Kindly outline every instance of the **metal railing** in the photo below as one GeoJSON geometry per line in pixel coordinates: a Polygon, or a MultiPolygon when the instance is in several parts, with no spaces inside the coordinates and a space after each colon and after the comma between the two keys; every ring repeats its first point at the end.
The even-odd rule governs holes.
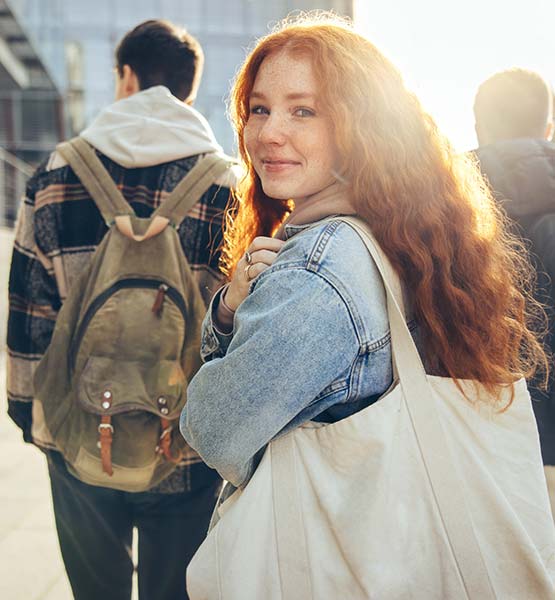
{"type": "Polygon", "coordinates": [[[24,197],[26,183],[28,179],[34,172],[34,168],[30,165],[4,149],[0,147],[0,225],[4,226],[13,227],[16,219],[20,200],[24,197]]]}

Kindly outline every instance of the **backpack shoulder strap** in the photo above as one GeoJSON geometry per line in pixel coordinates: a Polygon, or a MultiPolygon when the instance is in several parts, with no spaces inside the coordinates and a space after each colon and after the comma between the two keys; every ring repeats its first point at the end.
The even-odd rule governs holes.
{"type": "Polygon", "coordinates": [[[157,216],[168,219],[174,228],[178,228],[190,210],[213,183],[228,169],[237,163],[232,159],[216,152],[201,157],[193,167],[153,214],[153,218],[157,216]]]}
{"type": "Polygon", "coordinates": [[[133,215],[134,211],[125,199],[92,147],[80,136],[66,142],[59,144],[56,149],[69,164],[97,206],[106,224],[110,227],[114,222],[117,215],[133,215]]]}

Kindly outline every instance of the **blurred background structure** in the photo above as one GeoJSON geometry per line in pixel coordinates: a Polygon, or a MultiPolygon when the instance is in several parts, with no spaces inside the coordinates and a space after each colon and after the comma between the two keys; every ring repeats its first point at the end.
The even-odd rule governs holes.
{"type": "MultiPolygon", "coordinates": [[[[0,0],[0,225],[11,225],[15,219],[18,201],[23,192],[26,179],[32,173],[33,167],[65,133],[62,96],[45,57],[7,0],[0,0]]],[[[51,46],[56,44],[56,32],[48,27],[44,29],[51,37],[51,46]]],[[[61,15],[52,14],[54,20],[61,15]]]]}
{"type": "Polygon", "coordinates": [[[270,2],[260,0],[93,0],[0,0],[0,224],[13,225],[24,182],[29,173],[61,139],[77,134],[114,98],[114,48],[127,31],[140,22],[150,18],[164,18],[184,26],[200,41],[205,53],[205,68],[196,107],[208,119],[219,141],[229,153],[234,151],[233,133],[226,117],[225,99],[235,72],[253,41],[267,31],[269,26],[293,10],[332,9],[341,15],[353,16],[353,0],[277,0],[270,2]]]}

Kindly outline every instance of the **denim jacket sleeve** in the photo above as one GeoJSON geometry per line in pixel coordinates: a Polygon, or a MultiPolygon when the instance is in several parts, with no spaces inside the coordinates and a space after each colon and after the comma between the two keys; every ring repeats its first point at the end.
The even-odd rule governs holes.
{"type": "Polygon", "coordinates": [[[359,351],[359,343],[348,308],[341,296],[322,275],[302,268],[281,267],[268,270],[259,277],[250,294],[236,312],[234,333],[225,356],[214,358],[203,365],[188,387],[188,400],[181,417],[181,430],[188,443],[196,450],[207,464],[215,469],[227,480],[237,487],[245,485],[252,474],[254,456],[302,412],[306,421],[324,410],[313,403],[323,389],[340,377],[348,378],[359,351]]]}
{"type": "Polygon", "coordinates": [[[201,357],[205,363],[213,358],[220,357],[225,355],[233,337],[233,333],[222,333],[215,325],[213,316],[219,302],[225,286],[219,289],[212,299],[208,307],[207,313],[202,323],[201,340],[201,357]]]}

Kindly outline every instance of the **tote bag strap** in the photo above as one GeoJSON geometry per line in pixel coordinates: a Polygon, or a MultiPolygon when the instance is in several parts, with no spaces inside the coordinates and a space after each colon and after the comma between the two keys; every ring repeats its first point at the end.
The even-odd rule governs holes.
{"type": "MultiPolygon", "coordinates": [[[[350,217],[339,217],[358,233],[372,257],[382,277],[387,296],[387,305],[390,324],[393,362],[397,369],[399,381],[434,499],[467,596],[471,599],[492,600],[496,598],[477,539],[465,499],[465,485],[456,469],[435,404],[433,391],[428,381],[423,365],[399,304],[402,300],[399,278],[366,224],[361,220],[350,217]]],[[[271,442],[269,448],[272,464],[274,505],[276,524],[276,542],[278,547],[282,588],[282,598],[300,600],[312,597],[308,554],[298,486],[295,479],[296,451],[294,431],[271,442]]]]}
{"type": "Polygon", "coordinates": [[[387,295],[387,306],[390,325],[393,360],[397,368],[398,377],[432,491],[462,580],[469,598],[494,599],[495,595],[465,500],[465,485],[458,472],[451,455],[447,439],[435,405],[434,393],[429,383],[420,357],[394,293],[394,289],[400,290],[399,278],[366,223],[359,219],[348,217],[340,218],[358,233],[372,257],[381,275],[387,295]]]}

